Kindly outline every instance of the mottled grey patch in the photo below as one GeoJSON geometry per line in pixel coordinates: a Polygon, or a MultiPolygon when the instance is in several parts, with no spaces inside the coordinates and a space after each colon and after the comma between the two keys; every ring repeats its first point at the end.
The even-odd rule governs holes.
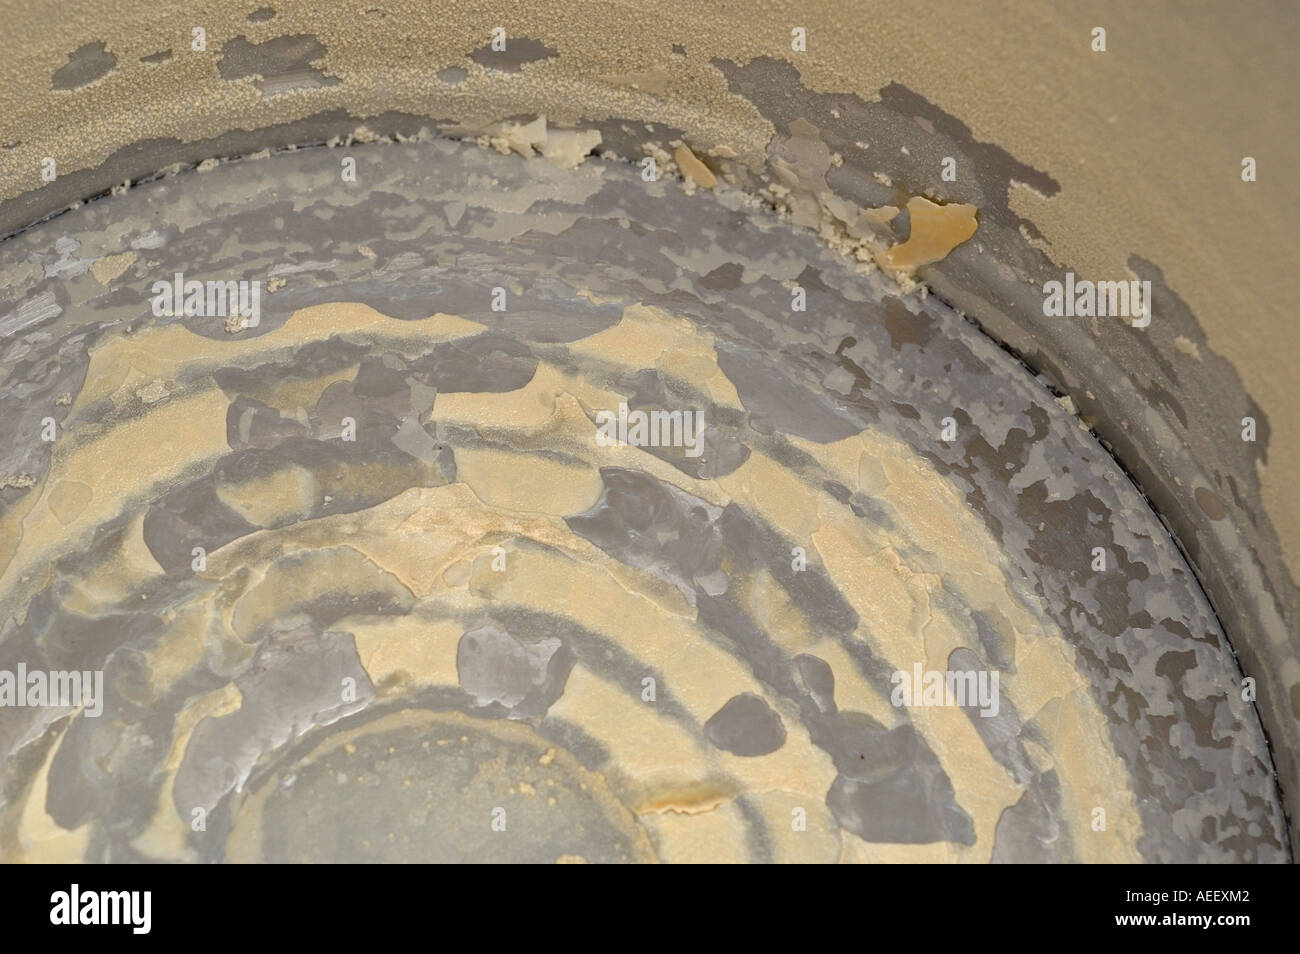
{"type": "Polygon", "coordinates": [[[794,434],[819,443],[829,443],[849,437],[860,432],[864,427],[818,393],[792,380],[786,368],[777,366],[754,350],[719,343],[716,350],[720,367],[735,386],[743,404],[750,413],[750,425],[761,433],[780,431],[794,434]]]}
{"type": "Polygon", "coordinates": [[[900,351],[907,343],[923,349],[936,332],[933,321],[923,312],[914,315],[897,298],[889,297],[885,299],[884,314],[884,322],[894,348],[900,351]]]}
{"type": "Polygon", "coordinates": [[[573,662],[571,653],[564,652],[561,640],[554,637],[544,637],[534,642],[523,642],[494,623],[489,623],[464,633],[458,644],[456,662],[460,686],[473,697],[477,705],[487,707],[496,704],[512,712],[515,717],[542,714],[560,695],[573,662]]]}
{"type": "Polygon", "coordinates": [[[834,675],[832,669],[824,660],[809,654],[799,654],[794,661],[796,674],[803,687],[813,700],[821,714],[832,715],[838,710],[834,699],[834,675]]]}
{"type": "Polygon", "coordinates": [[[173,788],[173,801],[182,818],[189,819],[196,806],[210,811],[227,793],[243,783],[261,755],[284,745],[314,726],[327,725],[365,707],[375,693],[356,653],[353,637],[349,633],[333,632],[320,633],[311,626],[305,626],[271,636],[259,648],[248,670],[235,680],[243,697],[240,709],[226,716],[204,718],[196,727],[183,756],[173,788]]]}
{"type": "Polygon", "coordinates": [[[275,8],[268,6],[263,6],[256,9],[249,14],[247,18],[249,22],[260,23],[269,21],[275,17],[276,13],[275,8]]]}
{"type": "Polygon", "coordinates": [[[786,731],[779,717],[762,697],[751,693],[743,693],[733,697],[706,722],[704,728],[706,737],[716,746],[735,755],[753,757],[770,754],[785,744],[786,731]]]}
{"type": "Polygon", "coordinates": [[[100,41],[84,44],[69,55],[67,63],[53,74],[52,85],[54,90],[73,90],[90,84],[104,77],[116,67],[117,56],[107,51],[104,43],[100,41]]]}
{"type": "Polygon", "coordinates": [[[151,741],[144,738],[139,726],[104,718],[88,719],[82,718],[74,721],[61,741],[51,764],[45,809],[60,826],[70,829],[79,827],[91,819],[95,813],[109,808],[119,824],[142,821],[149,811],[138,804],[132,805],[128,792],[113,784],[113,776],[128,769],[149,770],[139,759],[139,744],[151,741]]]}
{"type": "Polygon", "coordinates": [[[700,277],[699,283],[702,287],[711,291],[725,292],[738,288],[741,284],[744,271],[743,266],[737,263],[731,262],[719,266],[708,273],[700,277]]]}
{"type": "Polygon", "coordinates": [[[171,59],[173,55],[172,51],[167,49],[140,57],[140,62],[150,65],[159,65],[171,59]]]}
{"type": "Polygon", "coordinates": [[[717,479],[735,471],[749,458],[751,451],[736,434],[740,420],[730,410],[713,405],[701,408],[702,396],[686,392],[675,384],[670,386],[657,369],[650,368],[619,374],[615,387],[626,394],[629,410],[693,411],[698,415],[704,429],[698,435],[700,454],[688,457],[685,446],[645,447],[644,451],[672,464],[676,469],[697,479],[717,479]]]}
{"type": "Polygon", "coordinates": [[[620,315],[613,311],[587,309],[572,311],[556,306],[548,308],[513,307],[506,312],[484,314],[467,309],[461,309],[474,320],[484,321],[495,329],[508,332],[525,341],[544,343],[567,343],[589,337],[618,323],[620,315]]]}
{"type": "Polygon", "coordinates": [[[1010,622],[995,608],[987,608],[983,610],[969,610],[969,615],[978,635],[980,646],[986,658],[1000,671],[1015,673],[1015,641],[1014,630],[1010,622]]]}
{"type": "Polygon", "coordinates": [[[225,505],[218,497],[215,477],[208,476],[169,491],[146,512],[143,528],[143,538],[152,555],[168,574],[186,575],[192,572],[193,548],[200,547],[211,554],[222,546],[257,529],[252,524],[225,505]]]}
{"type": "Polygon", "coordinates": [[[565,519],[567,524],[574,531],[620,561],[646,571],[676,587],[692,606],[697,602],[697,590],[716,596],[726,591],[728,581],[721,569],[722,543],[717,524],[722,509],[642,472],[618,468],[601,468],[603,486],[601,497],[591,510],[565,519]]]}
{"type": "MultiPolygon", "coordinates": [[[[1022,727],[1021,720],[1011,700],[1003,693],[999,682],[996,714],[988,714],[978,698],[968,694],[962,708],[991,755],[1010,772],[1019,784],[1028,784],[1035,773],[1020,742],[1022,727]]],[[[948,659],[948,672],[976,677],[988,670],[973,652],[963,646],[952,651],[948,659]]],[[[967,686],[978,684],[967,680],[967,686]]]]}
{"type": "Polygon", "coordinates": [[[28,261],[43,265],[46,278],[71,279],[86,274],[95,259],[76,254],[81,247],[81,242],[72,236],[62,235],[54,243],[52,252],[39,251],[28,256],[28,261]]]}
{"type": "Polygon", "coordinates": [[[309,89],[337,85],[342,81],[328,75],[312,64],[324,57],[327,50],[313,34],[277,37],[260,43],[253,43],[243,36],[234,37],[224,44],[217,65],[220,75],[227,80],[236,80],[248,77],[257,77],[256,85],[263,95],[269,97],[296,89],[309,89]]]}
{"type": "Polygon", "coordinates": [[[625,372],[619,375],[616,382],[619,389],[627,395],[629,407],[633,409],[645,405],[663,406],[669,403],[669,395],[664,379],[657,369],[647,368],[625,372]]]}
{"type": "Polygon", "coordinates": [[[499,71],[514,73],[520,72],[525,64],[556,56],[558,51],[537,40],[527,37],[508,36],[503,51],[492,50],[491,42],[471,53],[471,59],[487,68],[499,71]]]}
{"type": "Polygon", "coordinates": [[[956,802],[950,779],[927,744],[910,724],[887,731],[863,714],[842,712],[834,723],[833,740],[829,749],[840,772],[828,793],[826,801],[839,823],[867,841],[910,844],[949,841],[971,846],[975,840],[973,821],[956,802]]]}
{"type": "Polygon", "coordinates": [[[271,448],[291,438],[308,436],[308,428],[296,419],[287,417],[259,401],[240,395],[231,403],[227,413],[227,442],[232,449],[241,449],[251,446],[271,448]]]}
{"type": "Polygon", "coordinates": [[[59,316],[62,312],[54,289],[48,289],[23,300],[15,307],[0,317],[0,337],[7,337],[27,330],[59,316]]]}
{"type": "MultiPolygon", "coordinates": [[[[699,436],[700,454],[694,457],[688,456],[682,447],[650,447],[644,449],[650,454],[668,462],[679,471],[699,480],[711,480],[726,476],[740,468],[750,456],[751,450],[732,434],[709,424],[707,411],[704,415],[705,428],[699,436]]],[[[645,410],[653,410],[653,408],[637,408],[645,410]]]]}
{"type": "MultiPolygon", "coordinates": [[[[297,349],[290,357],[267,362],[247,367],[225,367],[214,370],[213,377],[218,386],[243,407],[241,400],[244,395],[262,388],[267,377],[273,375],[276,379],[285,381],[314,379],[359,364],[368,348],[336,339],[326,341],[311,342],[297,349]]],[[[254,405],[261,405],[260,401],[246,397],[254,405]]]]}
{"type": "Polygon", "coordinates": [[[1048,773],[1033,787],[1026,790],[1016,804],[1003,810],[995,830],[992,863],[1040,864],[1071,862],[1068,831],[1059,822],[1048,802],[1059,803],[1059,786],[1054,773],[1048,773]]]}
{"type": "Polygon", "coordinates": [[[464,82],[468,75],[468,71],[461,67],[447,67],[439,72],[437,75],[438,80],[445,84],[454,86],[464,82]]]}
{"type": "Polygon", "coordinates": [[[443,392],[501,393],[516,390],[527,385],[536,371],[538,360],[526,345],[506,335],[486,333],[478,336],[439,344],[429,356],[412,361],[411,366],[425,382],[443,392]]]}

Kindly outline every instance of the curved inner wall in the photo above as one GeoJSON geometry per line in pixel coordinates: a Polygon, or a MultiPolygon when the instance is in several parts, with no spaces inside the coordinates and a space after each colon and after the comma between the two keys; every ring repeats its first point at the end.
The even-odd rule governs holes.
{"type": "Polygon", "coordinates": [[[393,836],[365,805],[395,805],[417,833],[438,804],[448,860],[485,852],[476,814],[485,804],[583,837],[537,840],[535,860],[688,858],[898,860],[1286,860],[1291,839],[1277,789],[1294,801],[1300,675],[1291,625],[1296,540],[1288,324],[1296,297],[1275,265],[1296,256],[1294,188],[1240,179],[1240,156],[1285,153],[1290,26],[1266,15],[1224,30],[1209,13],[1095,7],[1112,49],[1094,54],[1082,21],[1027,7],[1015,21],[945,10],[962,45],[870,9],[766,8],[743,27],[701,28],[696,14],[546,5],[510,20],[505,51],[491,48],[487,11],[171,7],[109,21],[90,3],[53,23],[37,3],[14,12],[0,141],[0,281],[7,439],[0,462],[1,668],[103,668],[106,718],[24,708],[0,710],[6,760],[0,852],[16,859],[244,859],[429,858],[429,841],[393,836]],[[1152,324],[1044,316],[1042,286],[1070,270],[1082,278],[1152,282],[1152,324]],[[173,276],[262,282],[260,326],[153,314],[153,283],[173,276]],[[701,451],[600,446],[597,415],[620,408],[701,413],[701,451]],[[893,673],[919,668],[1000,676],[999,712],[893,703],[893,673]],[[1276,110],[1188,99],[1191,74],[1276,110]],[[1041,375],[1037,381],[953,309],[955,305],[1041,375]],[[346,149],[261,153],[262,148],[329,141],[346,149]],[[790,50],[791,24],[808,22],[808,49],[790,50]],[[112,186],[116,195],[29,227],[112,186]]]}
{"type": "MultiPolygon", "coordinates": [[[[27,392],[4,415],[19,445],[29,416],[62,405],[60,442],[27,446],[41,485],[6,514],[5,660],[47,670],[104,669],[103,716],[8,709],[9,752],[47,748],[6,818],[8,850],[35,860],[56,849],[101,860],[276,860],[422,857],[432,802],[448,857],[469,856],[483,833],[483,798],[559,835],[535,843],[536,857],[780,860],[1274,860],[1285,856],[1285,826],[1262,733],[1217,620],[1173,543],[1114,461],[1038,381],[938,299],[903,298],[881,274],[860,275],[815,240],[734,191],[715,194],[596,160],[573,170],[444,141],[353,149],[364,188],[340,181],[338,150],[302,150],[162,180],[59,218],[62,247],[89,256],[107,240],[126,244],[110,278],[87,267],[61,313],[6,361],[27,392]],[[175,274],[272,277],[254,329],[208,317],[139,314],[156,278],[175,274]],[[601,413],[688,410],[702,421],[675,446],[605,446],[601,413]],[[942,707],[896,703],[897,674],[921,670],[999,675],[994,692],[942,707]],[[791,812],[804,812],[817,838],[792,837],[791,812]],[[458,801],[435,793],[465,774],[458,801]],[[186,830],[196,808],[208,821],[201,834],[186,830]],[[482,764],[491,745],[518,754],[482,764]]],[[[39,255],[48,227],[11,240],[39,255]]]]}

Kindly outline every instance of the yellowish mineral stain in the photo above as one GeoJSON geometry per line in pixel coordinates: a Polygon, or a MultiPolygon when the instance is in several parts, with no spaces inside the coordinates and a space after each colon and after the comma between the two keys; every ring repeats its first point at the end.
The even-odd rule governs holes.
{"type": "Polygon", "coordinates": [[[164,620],[167,625],[166,637],[145,654],[151,687],[158,694],[169,692],[176,683],[203,661],[208,645],[208,637],[214,622],[214,614],[210,600],[203,600],[164,614],[164,620]]]}
{"type": "MultiPolygon", "coordinates": [[[[658,811],[673,803],[667,793],[674,790],[715,791],[719,794],[712,806],[734,795],[738,787],[734,780],[722,779],[708,752],[692,738],[684,725],[666,715],[659,706],[642,698],[644,690],[639,680],[629,685],[614,684],[579,662],[570,673],[565,692],[549,711],[550,715],[581,725],[609,750],[634,793],[632,799],[638,812],[658,811]]],[[[656,686],[656,693],[677,695],[674,685],[656,686]]],[[[699,798],[685,802],[699,807],[699,798]]]]}
{"type": "Polygon", "coordinates": [[[123,253],[102,257],[91,264],[90,271],[96,281],[103,285],[108,285],[126,271],[137,259],[137,253],[133,251],[128,251],[123,253]]]}
{"type": "Polygon", "coordinates": [[[509,510],[539,512],[561,516],[582,512],[595,505],[600,497],[603,485],[597,469],[523,454],[480,448],[461,448],[456,451],[457,477],[471,488],[487,506],[509,510]],[[501,474],[510,475],[505,481],[498,478],[501,474]]]}
{"type": "Polygon", "coordinates": [[[653,813],[640,816],[640,824],[653,835],[659,859],[665,863],[684,864],[713,864],[745,858],[747,853],[746,819],[734,802],[725,802],[708,812],[693,814],[674,812],[653,813]]]}
{"type": "Polygon", "coordinates": [[[453,687],[457,685],[456,653],[459,640],[464,631],[463,625],[455,619],[431,619],[421,614],[414,613],[403,617],[387,617],[351,621],[347,630],[353,634],[358,656],[373,683],[382,686],[395,680],[403,686],[440,686],[453,687]]]}
{"type": "Polygon", "coordinates": [[[674,153],[674,158],[685,177],[690,181],[699,186],[710,189],[716,188],[717,179],[709,169],[694,153],[689,147],[684,144],[677,147],[674,153]]]}
{"type": "Polygon", "coordinates": [[[875,253],[876,263],[884,270],[892,274],[912,275],[919,267],[942,260],[955,248],[972,237],[977,229],[976,207],[969,204],[955,204],[939,205],[922,196],[914,196],[907,202],[911,225],[908,241],[889,249],[875,253]]]}
{"type": "Polygon", "coordinates": [[[72,480],[63,480],[55,485],[49,494],[49,506],[51,511],[61,524],[67,525],[76,519],[89,503],[94,495],[92,488],[83,482],[72,480]]]}
{"type": "MultiPolygon", "coordinates": [[[[615,364],[628,368],[657,367],[662,373],[702,390],[714,402],[738,410],[744,409],[734,385],[717,364],[714,337],[688,320],[654,306],[634,304],[625,307],[617,324],[572,344],[570,350],[594,362],[615,364]]],[[[614,404],[604,406],[613,409],[620,398],[611,394],[614,404]]]]}

